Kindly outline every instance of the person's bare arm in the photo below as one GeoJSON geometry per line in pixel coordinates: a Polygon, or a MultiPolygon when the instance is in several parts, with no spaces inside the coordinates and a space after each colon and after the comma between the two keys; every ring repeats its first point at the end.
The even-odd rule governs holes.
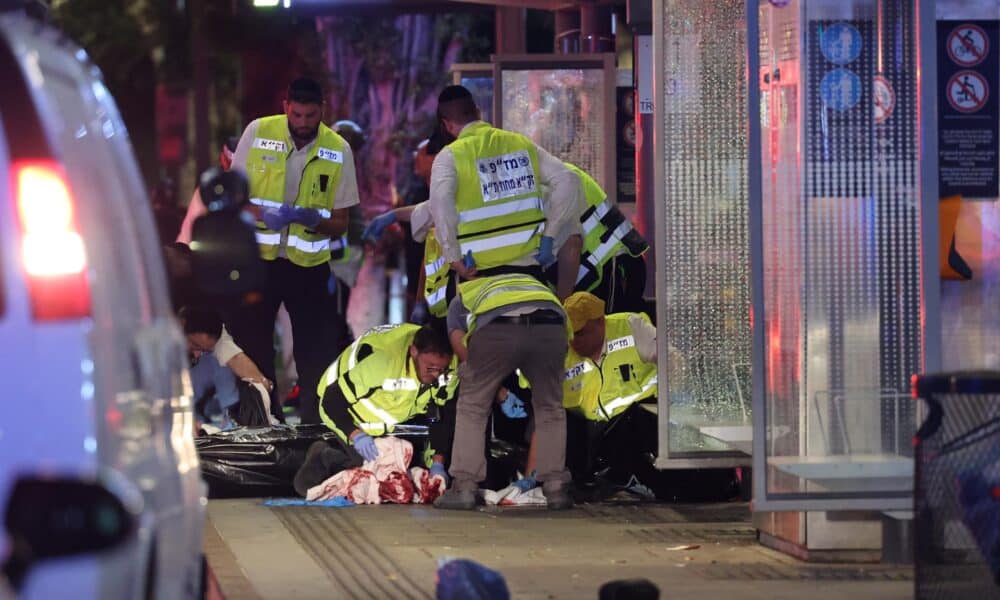
{"type": "Polygon", "coordinates": [[[237,377],[242,380],[246,380],[264,385],[269,391],[272,387],[272,384],[262,373],[251,359],[245,353],[241,352],[227,362],[226,366],[230,368],[237,377]]]}

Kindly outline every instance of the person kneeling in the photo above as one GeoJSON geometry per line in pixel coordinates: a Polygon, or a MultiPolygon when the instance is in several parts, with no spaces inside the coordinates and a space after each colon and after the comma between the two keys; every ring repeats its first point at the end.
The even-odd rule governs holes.
{"type": "Polygon", "coordinates": [[[429,466],[432,475],[440,475],[447,483],[446,465],[454,430],[454,403],[450,402],[458,384],[454,375],[452,350],[446,337],[432,329],[409,324],[377,327],[363,334],[330,365],[321,377],[317,390],[320,400],[319,412],[323,423],[335,432],[347,448],[347,456],[330,444],[319,442],[310,447],[305,461],[295,478],[294,486],[301,495],[340,470],[378,459],[379,451],[373,438],[391,434],[400,424],[425,424],[429,426],[430,448],[419,459],[421,466],[429,466]]]}

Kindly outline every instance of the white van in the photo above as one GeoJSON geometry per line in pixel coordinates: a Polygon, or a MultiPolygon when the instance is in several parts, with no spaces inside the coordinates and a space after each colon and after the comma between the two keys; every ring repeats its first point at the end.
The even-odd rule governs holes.
{"type": "MultiPolygon", "coordinates": [[[[85,52],[54,29],[25,16],[21,10],[4,10],[0,0],[0,389],[0,515],[5,508],[13,480],[20,475],[91,475],[110,471],[144,501],[137,538],[109,554],[45,563],[31,573],[21,593],[35,598],[188,598],[197,596],[201,580],[202,532],[206,499],[193,440],[193,415],[184,341],[171,311],[163,262],[147,196],[123,123],[98,71],[85,52]]],[[[0,556],[10,543],[0,532],[0,556]]]]}

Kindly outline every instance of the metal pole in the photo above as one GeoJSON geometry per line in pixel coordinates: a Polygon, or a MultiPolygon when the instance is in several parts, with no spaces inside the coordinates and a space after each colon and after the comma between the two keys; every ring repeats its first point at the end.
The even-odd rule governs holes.
{"type": "Polygon", "coordinates": [[[938,229],[939,182],[938,177],[938,164],[936,12],[935,0],[917,0],[918,28],[918,81],[920,148],[919,158],[920,170],[920,214],[922,274],[921,278],[923,318],[923,372],[933,372],[942,369],[941,342],[941,302],[938,251],[939,240],[938,229]]]}
{"type": "Polygon", "coordinates": [[[761,69],[759,46],[760,31],[758,0],[746,0],[748,100],[748,147],[747,160],[749,211],[748,220],[750,249],[751,317],[752,440],[754,473],[753,480],[753,499],[758,502],[766,499],[767,482],[766,453],[767,431],[766,398],[765,326],[762,178],[762,161],[760,109],[761,91],[760,87],[761,69]]]}

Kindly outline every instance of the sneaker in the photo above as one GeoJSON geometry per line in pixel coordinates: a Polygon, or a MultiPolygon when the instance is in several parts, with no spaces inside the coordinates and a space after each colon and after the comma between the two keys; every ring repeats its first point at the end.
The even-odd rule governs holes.
{"type": "Polygon", "coordinates": [[[434,501],[435,508],[449,510],[474,510],[476,506],[476,495],[475,491],[457,490],[453,488],[448,490],[434,501]]]}
{"type": "Polygon", "coordinates": [[[573,507],[573,501],[567,491],[566,486],[544,491],[548,509],[553,510],[566,510],[573,507]]]}

